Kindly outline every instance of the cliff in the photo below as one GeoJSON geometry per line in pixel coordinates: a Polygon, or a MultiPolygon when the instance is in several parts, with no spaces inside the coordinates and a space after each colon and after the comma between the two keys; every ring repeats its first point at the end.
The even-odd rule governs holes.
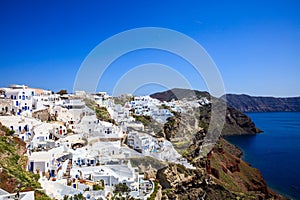
{"type": "Polygon", "coordinates": [[[226,101],[228,106],[235,108],[240,111],[243,112],[299,112],[300,110],[300,97],[281,98],[269,97],[255,97],[247,95],[227,94],[226,96],[222,96],[222,99],[226,101]]]}
{"type": "Polygon", "coordinates": [[[25,155],[26,151],[25,142],[18,138],[10,135],[14,134],[8,128],[1,125],[0,122],[0,187],[8,192],[13,193],[19,191],[30,191],[35,190],[35,199],[39,200],[40,199],[48,200],[49,198],[44,193],[39,190],[41,187],[38,181],[39,175],[34,174],[26,171],[27,163],[27,158],[25,155]]]}
{"type": "MultiPolygon", "coordinates": [[[[197,109],[193,109],[193,111],[186,114],[175,114],[175,116],[169,119],[167,124],[165,126],[161,136],[166,136],[167,139],[170,138],[170,134],[168,132],[169,128],[167,127],[171,122],[176,124],[174,133],[178,132],[176,127],[183,127],[187,127],[189,123],[192,128],[188,128],[190,131],[186,131],[188,129],[183,128],[183,131],[187,132],[193,131],[198,126],[202,128],[207,129],[210,121],[211,111],[211,104],[205,104],[197,109]],[[194,114],[188,115],[193,112],[194,114]]],[[[238,110],[232,107],[227,106],[226,111],[226,117],[224,127],[222,131],[222,135],[231,135],[252,134],[256,134],[262,132],[259,128],[256,127],[254,123],[249,117],[238,110]]],[[[157,93],[150,95],[152,98],[156,98],[162,101],[180,100],[184,99],[193,100],[202,98],[206,98],[211,101],[223,101],[211,96],[208,92],[203,92],[195,90],[183,89],[173,89],[163,92],[157,93]]]]}
{"type": "Polygon", "coordinates": [[[188,150],[189,153],[185,156],[197,169],[187,169],[181,165],[171,164],[158,170],[157,172],[156,179],[159,183],[161,187],[161,196],[165,199],[287,199],[270,190],[268,187],[259,170],[252,167],[241,159],[242,152],[234,146],[223,139],[222,138],[209,154],[204,158],[199,158],[198,155],[199,146],[202,144],[203,134],[201,133],[195,135],[193,142],[188,150]]]}
{"type": "MultiPolygon", "coordinates": [[[[229,143],[221,137],[213,149],[204,157],[200,157],[203,142],[209,125],[211,112],[211,104],[207,104],[199,107],[195,112],[179,113],[173,112],[174,116],[169,118],[162,129],[158,134],[158,136],[164,137],[172,142],[177,151],[183,155],[196,169],[189,169],[177,164],[169,164],[157,170],[156,179],[160,185],[160,196],[164,199],[287,199],[270,190],[267,185],[259,170],[252,167],[241,159],[242,153],[237,147],[229,143]]],[[[226,107],[226,121],[222,133],[223,135],[242,134],[255,134],[261,131],[255,125],[249,117],[236,109],[231,107],[226,107]]],[[[215,100],[223,101],[210,96],[205,92],[180,89],[175,89],[176,95],[172,94],[172,90],[151,95],[153,98],[157,98],[161,100],[169,101],[172,99],[198,99],[204,96],[211,101],[215,100]]]]}

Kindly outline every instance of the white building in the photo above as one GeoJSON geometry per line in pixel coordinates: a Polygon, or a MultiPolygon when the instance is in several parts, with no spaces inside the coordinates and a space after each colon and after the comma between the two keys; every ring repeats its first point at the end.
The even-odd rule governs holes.
{"type": "Polygon", "coordinates": [[[35,90],[33,89],[29,89],[27,86],[23,85],[10,85],[9,88],[2,88],[2,89],[5,93],[5,97],[12,100],[12,112],[13,112],[19,115],[22,113],[25,113],[30,116],[31,111],[32,113],[33,96],[35,96],[35,90]]]}
{"type": "Polygon", "coordinates": [[[33,118],[29,118],[22,116],[0,116],[0,120],[3,125],[7,127],[11,130],[15,131],[15,135],[16,135],[23,140],[26,141],[33,136],[32,129],[35,126],[41,124],[41,122],[33,118]]]}
{"type": "Polygon", "coordinates": [[[131,105],[134,110],[134,114],[139,115],[141,115],[150,116],[151,112],[159,108],[156,107],[158,106],[162,103],[159,100],[152,98],[149,96],[138,96],[133,98],[135,99],[132,102],[131,100],[131,105]]]}
{"type": "Polygon", "coordinates": [[[137,177],[139,173],[136,173],[134,168],[131,165],[129,161],[128,164],[123,164],[99,166],[81,167],[74,167],[72,168],[70,173],[71,177],[72,177],[76,179],[79,177],[83,179],[95,181],[99,181],[103,179],[105,187],[111,188],[111,190],[114,185],[121,183],[125,184],[130,187],[131,184],[136,182],[138,181],[137,177]]]}
{"type": "Polygon", "coordinates": [[[96,116],[97,115],[85,115],[87,116],[83,116],[80,122],[80,123],[75,125],[75,129],[77,133],[91,133],[95,131],[100,131],[100,128],[99,121],[96,116]]]}
{"type": "Polygon", "coordinates": [[[127,145],[132,148],[146,155],[147,155],[152,152],[158,152],[160,148],[161,148],[157,139],[145,133],[138,132],[134,131],[132,131],[128,133],[127,140],[127,145]]]}
{"type": "Polygon", "coordinates": [[[167,109],[160,109],[156,110],[151,113],[151,117],[157,121],[164,124],[165,123],[166,123],[168,118],[173,116],[173,114],[167,109]]]}
{"type": "Polygon", "coordinates": [[[42,146],[46,145],[47,142],[50,141],[50,130],[54,129],[53,128],[53,126],[51,124],[47,123],[41,123],[33,128],[33,132],[34,134],[32,139],[30,143],[30,148],[37,148],[41,145],[42,146]]]}
{"type": "Polygon", "coordinates": [[[98,106],[103,107],[110,107],[112,104],[111,97],[105,92],[97,92],[99,93],[92,94],[91,98],[95,101],[98,106]]]}
{"type": "Polygon", "coordinates": [[[63,101],[61,99],[59,94],[47,94],[42,93],[42,95],[37,95],[33,97],[33,109],[37,110],[41,110],[47,108],[52,107],[56,105],[63,105],[63,101]]]}
{"type": "Polygon", "coordinates": [[[36,173],[51,172],[49,173],[54,174],[62,164],[60,163],[69,158],[70,158],[70,154],[68,150],[65,146],[60,146],[46,151],[32,152],[29,157],[28,162],[28,171],[30,171],[36,173]]]}
{"type": "Polygon", "coordinates": [[[64,101],[64,105],[63,106],[68,109],[81,109],[85,108],[85,104],[82,99],[67,99],[64,101]]]}
{"type": "Polygon", "coordinates": [[[50,171],[51,167],[51,162],[53,159],[53,158],[50,152],[48,151],[44,152],[35,152],[31,153],[31,154],[28,161],[28,171],[36,173],[45,172],[46,172],[50,171]]]}
{"type": "Polygon", "coordinates": [[[31,191],[16,193],[10,193],[0,188],[0,200],[19,199],[17,200],[33,200],[35,199],[34,192],[35,191],[31,191]]]}
{"type": "Polygon", "coordinates": [[[115,121],[119,123],[126,122],[134,121],[135,119],[131,116],[130,115],[131,106],[123,106],[119,104],[116,105],[115,104],[112,108],[108,108],[108,110],[110,114],[115,121]]]}

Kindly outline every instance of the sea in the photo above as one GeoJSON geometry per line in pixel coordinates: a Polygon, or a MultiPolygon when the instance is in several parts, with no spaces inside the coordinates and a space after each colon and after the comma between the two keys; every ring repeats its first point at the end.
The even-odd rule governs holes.
{"type": "Polygon", "coordinates": [[[243,159],[249,163],[254,167],[259,169],[267,182],[268,186],[275,191],[282,194],[287,197],[293,199],[300,199],[300,112],[267,112],[263,113],[246,113],[254,122],[257,127],[265,132],[256,135],[234,136],[226,137],[227,140],[240,148],[244,152],[243,159]]]}

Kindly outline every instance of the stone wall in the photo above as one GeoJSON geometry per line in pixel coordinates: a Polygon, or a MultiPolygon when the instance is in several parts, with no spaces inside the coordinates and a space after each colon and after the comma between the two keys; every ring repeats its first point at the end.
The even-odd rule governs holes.
{"type": "Polygon", "coordinates": [[[49,109],[43,109],[45,110],[41,110],[33,112],[32,115],[34,118],[39,119],[42,121],[48,121],[50,118],[50,114],[48,110],[49,109]]]}
{"type": "Polygon", "coordinates": [[[12,101],[9,99],[0,99],[0,115],[11,115],[12,113],[12,101]]]}

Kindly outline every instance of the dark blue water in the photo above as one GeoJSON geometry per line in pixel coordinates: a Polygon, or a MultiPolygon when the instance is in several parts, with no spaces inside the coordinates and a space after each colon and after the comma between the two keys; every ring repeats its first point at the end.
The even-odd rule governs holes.
{"type": "Polygon", "coordinates": [[[268,113],[246,113],[255,123],[257,127],[263,130],[263,133],[253,136],[232,136],[225,139],[243,149],[244,154],[244,159],[254,167],[260,169],[269,186],[273,189],[284,195],[294,199],[300,199],[300,112],[272,112],[268,113]]]}

